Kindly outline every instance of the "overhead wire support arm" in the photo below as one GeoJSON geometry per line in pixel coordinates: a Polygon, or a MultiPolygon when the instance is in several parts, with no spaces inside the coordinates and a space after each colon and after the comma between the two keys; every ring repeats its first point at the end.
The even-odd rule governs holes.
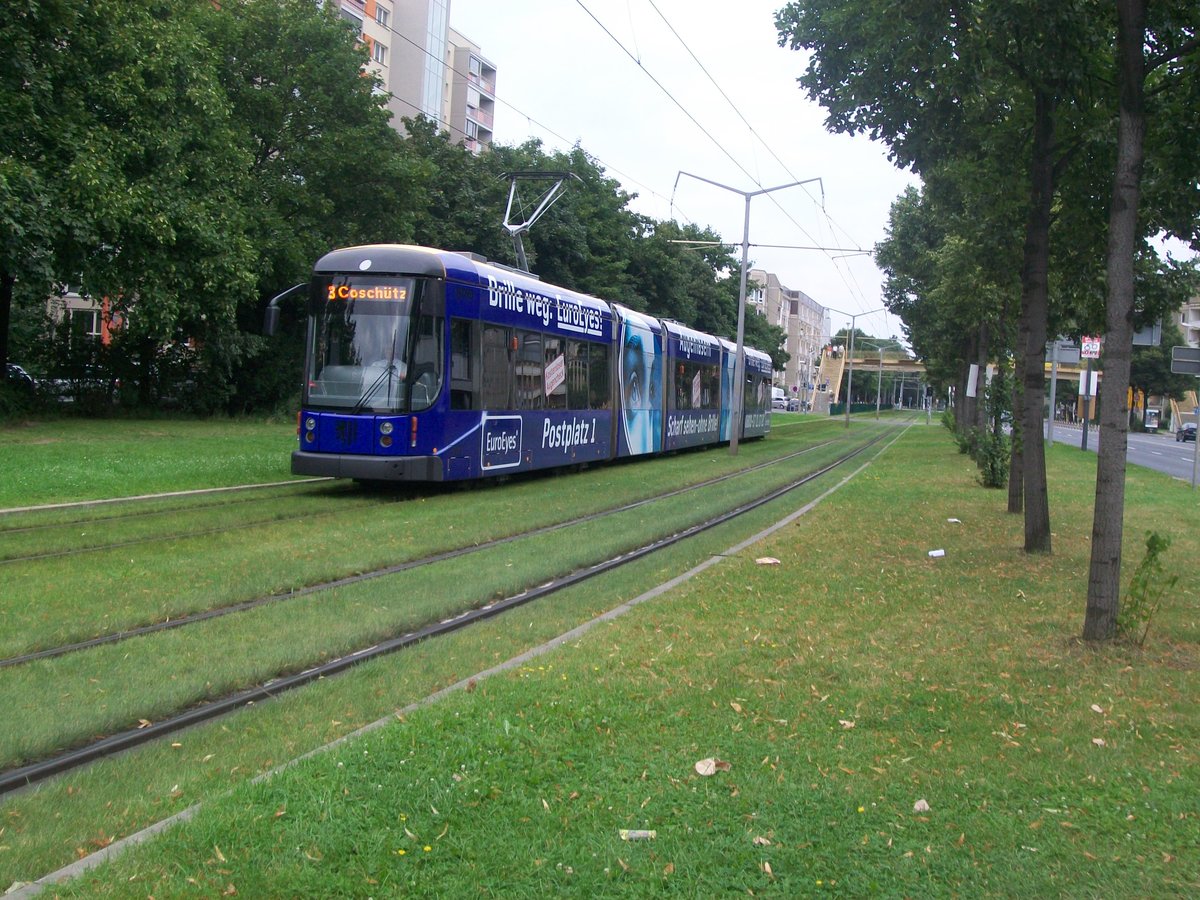
{"type": "Polygon", "coordinates": [[[744,419],[743,388],[745,375],[744,329],[747,285],[750,217],[751,201],[753,197],[821,180],[819,176],[752,191],[745,191],[681,170],[677,174],[675,185],[676,190],[683,175],[742,196],[745,204],[743,235],[741,243],[741,258],[734,379],[734,387],[731,398],[731,410],[733,422],[730,435],[730,451],[732,455],[737,455],[738,442],[744,419]]]}
{"type": "Polygon", "coordinates": [[[519,267],[526,272],[530,271],[526,253],[521,235],[529,230],[541,217],[566,191],[565,183],[569,177],[582,183],[582,179],[573,172],[528,170],[503,174],[500,177],[509,179],[510,185],[509,194],[502,227],[512,236],[519,267]],[[540,198],[537,208],[524,221],[517,223],[512,222],[514,201],[519,204],[517,196],[517,184],[519,180],[554,180],[553,184],[540,198]]]}
{"type": "MultiPolygon", "coordinates": [[[[856,248],[830,247],[822,246],[756,243],[751,242],[747,246],[758,248],[806,250],[841,253],[847,256],[858,255],[871,255],[873,251],[856,248]]],[[[671,239],[668,243],[692,246],[725,246],[736,247],[740,245],[727,241],[720,241],[671,239]]]]}

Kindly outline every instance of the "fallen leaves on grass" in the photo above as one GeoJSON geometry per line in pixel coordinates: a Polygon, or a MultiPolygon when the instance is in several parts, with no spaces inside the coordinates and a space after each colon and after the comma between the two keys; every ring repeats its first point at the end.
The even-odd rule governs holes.
{"type": "Polygon", "coordinates": [[[913,811],[918,813],[931,811],[931,807],[924,798],[917,800],[913,807],[913,811]]]}
{"type": "Polygon", "coordinates": [[[761,566],[766,565],[779,565],[782,563],[779,559],[772,557],[762,557],[755,560],[756,564],[761,566]]]}

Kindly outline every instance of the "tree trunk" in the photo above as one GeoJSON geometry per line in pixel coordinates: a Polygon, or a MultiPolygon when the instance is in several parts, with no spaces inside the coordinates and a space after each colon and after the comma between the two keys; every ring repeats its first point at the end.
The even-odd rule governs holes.
{"type": "Polygon", "coordinates": [[[974,363],[978,354],[977,335],[971,334],[967,341],[966,363],[963,367],[960,392],[961,396],[961,402],[960,409],[955,411],[962,414],[956,418],[956,431],[966,435],[972,428],[977,426],[978,388],[978,379],[976,386],[976,396],[969,396],[968,391],[970,383],[970,365],[974,363]]]}
{"type": "Polygon", "coordinates": [[[1104,358],[1104,396],[1100,408],[1100,433],[1088,591],[1083,636],[1085,640],[1108,640],[1115,635],[1120,596],[1120,579],[1128,421],[1128,391],[1132,346],[1134,295],[1134,257],[1136,250],[1145,129],[1144,88],[1144,55],[1146,0],[1117,0],[1119,112],[1117,155],[1110,209],[1107,260],[1106,336],[1104,358]]]}
{"type": "Polygon", "coordinates": [[[1047,553],[1052,551],[1046,479],[1043,426],[1045,383],[1044,370],[1048,301],[1049,232],[1054,185],[1054,157],[1055,101],[1039,89],[1035,98],[1035,120],[1030,165],[1030,200],[1023,253],[1021,306],[1018,348],[1023,357],[1021,423],[1023,443],[1023,483],[1025,510],[1025,551],[1047,553]]]}

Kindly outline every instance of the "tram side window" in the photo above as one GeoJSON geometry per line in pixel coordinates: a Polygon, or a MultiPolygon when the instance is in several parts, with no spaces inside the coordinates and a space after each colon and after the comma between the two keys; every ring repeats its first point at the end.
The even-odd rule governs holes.
{"type": "Polygon", "coordinates": [[[568,407],[572,409],[591,409],[591,400],[589,390],[589,369],[590,363],[589,346],[585,341],[568,340],[567,347],[566,378],[568,407]]]}
{"type": "Polygon", "coordinates": [[[544,359],[547,375],[551,370],[551,365],[563,365],[563,380],[551,389],[551,382],[547,379],[546,387],[549,391],[546,397],[546,407],[552,409],[567,409],[566,361],[564,357],[567,342],[560,338],[543,335],[544,359]]]}
{"type": "Polygon", "coordinates": [[[769,408],[769,401],[768,380],[763,376],[757,373],[747,377],[746,392],[744,403],[746,412],[763,412],[769,408]]]}
{"type": "Polygon", "coordinates": [[[482,396],[484,409],[513,409],[512,395],[513,371],[509,353],[509,328],[487,325],[483,327],[482,342],[482,396]]]}
{"type": "Polygon", "coordinates": [[[422,316],[417,319],[417,331],[414,342],[409,376],[412,380],[411,391],[411,405],[414,410],[426,409],[433,404],[442,386],[442,355],[443,351],[442,332],[445,320],[440,317],[422,316]]]}
{"type": "Polygon", "coordinates": [[[743,413],[756,412],[759,408],[758,394],[761,389],[761,376],[747,372],[745,378],[743,394],[743,413]]]}
{"type": "Polygon", "coordinates": [[[518,345],[516,366],[517,409],[542,409],[545,405],[543,359],[543,337],[540,333],[528,332],[518,332],[518,345]]]}
{"type": "Polygon", "coordinates": [[[693,374],[694,365],[688,362],[682,361],[677,364],[675,373],[674,410],[688,410],[692,408],[691,381],[693,374]]]}
{"type": "Polygon", "coordinates": [[[610,366],[609,345],[601,343],[588,343],[588,407],[592,409],[606,409],[610,407],[611,399],[611,373],[610,366]]]}
{"type": "Polygon", "coordinates": [[[469,410],[479,408],[476,402],[478,394],[478,386],[476,378],[479,354],[476,343],[478,331],[478,323],[465,319],[452,319],[450,332],[451,348],[451,408],[457,410],[469,410]]]}

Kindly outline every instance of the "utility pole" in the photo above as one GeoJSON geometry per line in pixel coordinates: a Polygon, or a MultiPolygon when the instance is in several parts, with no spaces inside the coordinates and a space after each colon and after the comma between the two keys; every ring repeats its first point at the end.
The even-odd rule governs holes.
{"type": "Polygon", "coordinates": [[[730,454],[737,455],[738,443],[743,425],[745,364],[744,341],[745,312],[748,268],[749,230],[751,199],[756,196],[820,180],[820,178],[812,178],[749,192],[740,190],[681,170],[677,175],[676,187],[681,176],[686,175],[695,179],[742,196],[745,204],[738,310],[734,380],[731,392],[731,407],[732,419],[730,437],[730,454]]]}
{"type": "Polygon", "coordinates": [[[848,428],[850,423],[850,403],[852,390],[853,360],[854,341],[856,328],[855,324],[857,317],[870,315],[880,312],[886,312],[885,307],[853,314],[830,307],[825,308],[849,317],[851,321],[848,354],[848,365],[847,386],[845,412],[845,427],[848,428]]]}

